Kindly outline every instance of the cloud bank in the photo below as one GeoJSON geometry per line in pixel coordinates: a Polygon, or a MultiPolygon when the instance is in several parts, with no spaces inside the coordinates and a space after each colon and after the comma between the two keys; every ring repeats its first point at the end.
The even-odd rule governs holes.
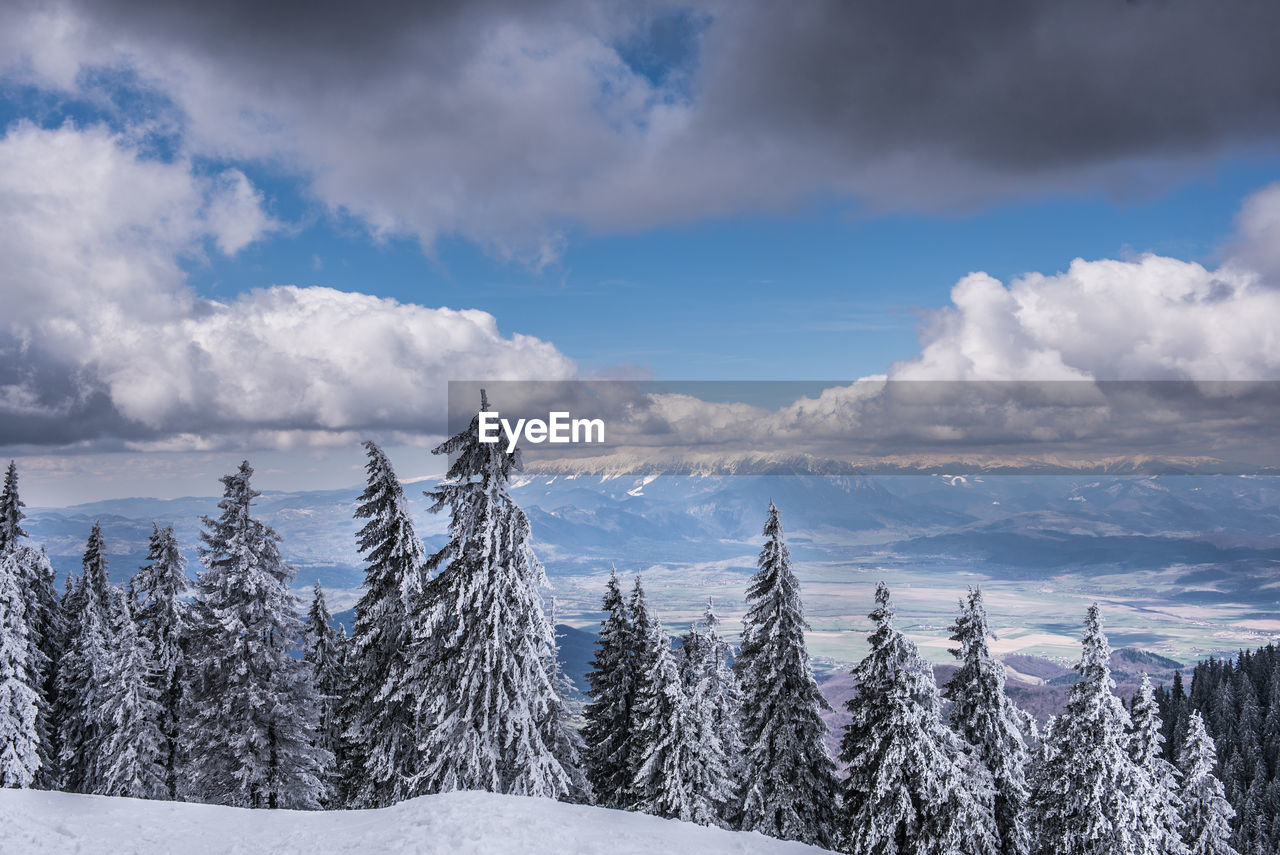
{"type": "Polygon", "coordinates": [[[131,141],[99,127],[46,130],[19,123],[0,140],[0,292],[6,295],[0,336],[0,446],[31,445],[198,449],[246,440],[273,447],[353,441],[351,430],[439,432],[445,381],[451,377],[571,377],[575,366],[552,345],[521,334],[502,335],[493,316],[481,311],[423,307],[362,294],[315,287],[277,286],[250,291],[224,303],[198,298],[185,285],[181,260],[211,252],[233,253],[275,228],[254,186],[236,169],[203,177],[190,162],[147,159],[131,141]]]}
{"type": "Polygon", "coordinates": [[[1130,192],[1206,166],[1216,156],[1270,145],[1280,127],[1280,63],[1271,41],[1280,21],[1276,4],[1010,0],[974,6],[925,2],[725,2],[611,4],[586,0],[387,3],[374,12],[338,3],[164,3],[145,0],[8,4],[0,22],[0,65],[10,79],[58,96],[111,102],[113,81],[150,96],[156,122],[170,125],[186,152],[267,162],[293,170],[323,205],[358,217],[376,232],[417,235],[425,244],[454,233],[534,265],[550,262],[573,229],[624,230],[742,212],[781,210],[818,197],[878,208],[937,210],[1045,190],[1130,192]]]}

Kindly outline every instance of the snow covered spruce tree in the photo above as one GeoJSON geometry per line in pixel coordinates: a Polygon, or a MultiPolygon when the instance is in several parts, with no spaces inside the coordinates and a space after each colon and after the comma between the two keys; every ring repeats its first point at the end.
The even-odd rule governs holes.
{"type": "MultiPolygon", "coordinates": [[[[508,494],[509,474],[520,467],[520,451],[508,455],[500,443],[480,443],[478,413],[466,428],[433,450],[453,457],[444,482],[431,493],[433,513],[448,508],[452,514],[447,544],[430,558],[427,567],[440,573],[427,585],[416,625],[419,634],[407,683],[431,688],[417,698],[422,766],[413,784],[416,794],[470,789],[562,799],[573,793],[572,776],[562,765],[543,727],[558,700],[553,676],[548,669],[546,651],[555,644],[553,630],[543,611],[540,588],[546,584],[544,570],[531,550],[528,518],[508,494]]],[[[489,408],[482,392],[482,409],[489,408]]]]}
{"type": "Polygon", "coordinates": [[[176,799],[179,751],[179,721],[185,664],[186,605],[181,598],[189,586],[185,571],[185,559],[182,555],[172,526],[160,527],[154,523],[146,563],[132,578],[131,587],[137,600],[134,614],[140,639],[146,643],[151,659],[150,684],[154,690],[165,788],[168,799],[176,799]]]}
{"type": "Polygon", "coordinates": [[[63,609],[66,620],[67,636],[58,670],[56,719],[59,749],[59,787],[67,792],[100,793],[100,774],[101,740],[108,726],[104,708],[112,655],[110,635],[116,619],[114,600],[108,578],[106,550],[99,523],[94,523],[84,553],[82,575],[73,583],[68,577],[68,593],[64,598],[63,609]]]}
{"type": "Polygon", "coordinates": [[[695,626],[683,638],[681,647],[682,659],[682,673],[687,685],[696,685],[700,679],[707,682],[706,694],[712,706],[711,717],[727,766],[732,773],[741,762],[742,747],[740,721],[741,690],[732,667],[733,652],[731,644],[720,636],[718,628],[721,622],[709,597],[701,623],[702,630],[695,626]]]}
{"type": "Polygon", "coordinates": [[[27,535],[21,525],[25,503],[19,498],[17,466],[10,460],[0,492],[0,559],[10,553],[18,573],[18,588],[23,599],[29,647],[28,667],[37,691],[37,722],[40,768],[34,786],[47,788],[56,784],[56,734],[53,720],[57,664],[60,657],[64,631],[59,600],[54,587],[55,574],[45,551],[22,544],[27,535]]]}
{"type": "Polygon", "coordinates": [[[18,490],[18,476],[15,462],[11,459],[7,468],[2,488],[0,488],[0,554],[11,545],[16,545],[21,537],[25,537],[26,533],[21,527],[21,521],[25,516],[21,509],[26,504],[21,501],[18,490]]]}
{"type": "Polygon", "coordinates": [[[1003,664],[992,656],[987,640],[990,635],[981,589],[971,588],[967,599],[961,602],[960,613],[952,627],[951,640],[959,644],[952,652],[961,663],[944,689],[943,696],[950,702],[949,721],[956,734],[974,750],[977,759],[991,774],[993,790],[992,805],[998,851],[1003,855],[1027,855],[1031,846],[1026,809],[1029,793],[1026,777],[1029,758],[1024,731],[1033,726],[1029,718],[1017,708],[1004,692],[1005,672],[1003,664]]]}
{"type": "Polygon", "coordinates": [[[1088,608],[1084,632],[1082,658],[1075,667],[1081,678],[1070,690],[1064,712],[1054,721],[1046,761],[1036,776],[1031,803],[1038,816],[1037,851],[1051,855],[1095,855],[1100,852],[1121,855],[1138,851],[1134,835],[1137,819],[1135,797],[1129,790],[1136,778],[1127,746],[1128,714],[1115,694],[1109,666],[1110,650],[1102,625],[1100,611],[1096,602],[1088,608]]]}
{"type": "Polygon", "coordinates": [[[0,788],[25,788],[32,785],[41,766],[40,735],[37,722],[38,678],[31,666],[31,647],[28,636],[26,609],[20,586],[23,570],[18,564],[16,550],[6,548],[0,552],[0,788]]]}
{"type": "Polygon", "coordinates": [[[741,719],[744,750],[740,779],[743,783],[740,813],[741,828],[772,836],[830,847],[835,843],[839,792],[833,762],[825,746],[826,727],[820,712],[830,708],[816,686],[804,638],[806,624],[798,582],[791,566],[777,507],[771,501],[763,533],[767,540],[758,560],[758,569],[749,588],[742,643],[735,667],[743,694],[741,719]]]}
{"type": "Polygon", "coordinates": [[[1199,710],[1190,713],[1178,763],[1182,776],[1181,796],[1183,840],[1190,855],[1238,855],[1230,842],[1231,833],[1230,822],[1235,812],[1225,798],[1223,786],[1213,772],[1218,762],[1213,741],[1207,733],[1199,710]]]}
{"type": "Polygon", "coordinates": [[[417,700],[426,690],[422,683],[407,680],[410,650],[417,643],[410,616],[418,606],[427,578],[425,550],[415,533],[405,493],[384,452],[372,441],[365,442],[367,483],[354,516],[367,521],[356,536],[367,563],[362,595],[355,607],[355,618],[347,651],[350,683],[343,706],[344,738],[343,779],[344,801],[354,807],[383,807],[410,797],[410,784],[421,768],[416,714],[417,700]]]}
{"type": "Polygon", "coordinates": [[[635,663],[632,621],[615,568],[606,584],[602,607],[605,614],[596,643],[590,671],[586,675],[590,700],[584,711],[587,771],[598,805],[619,809],[628,807],[633,773],[631,717],[635,686],[635,663]]]}
{"type": "Polygon", "coordinates": [[[857,855],[923,855],[927,853],[996,853],[998,840],[993,831],[990,776],[985,767],[942,722],[939,695],[931,666],[920,656],[914,643],[894,625],[889,590],[882,581],[876,589],[876,607],[869,615],[875,627],[868,639],[871,650],[853,670],[858,692],[846,703],[851,719],[843,736],[841,759],[848,764],[848,775],[843,784],[844,812],[840,837],[846,850],[857,855]]]}
{"type": "Polygon", "coordinates": [[[711,724],[709,702],[698,703],[681,678],[671,647],[671,641],[655,616],[646,621],[647,633],[640,641],[646,648],[642,658],[655,666],[639,684],[634,704],[635,747],[639,762],[633,782],[633,809],[659,816],[706,825],[720,825],[723,805],[731,796],[723,754],[711,724]]]}
{"type": "Polygon", "coordinates": [[[106,795],[153,799],[165,798],[170,796],[165,765],[167,753],[166,742],[159,724],[163,711],[159,702],[149,641],[139,635],[126,600],[113,628],[112,653],[102,700],[104,728],[98,761],[100,768],[96,791],[106,795]]]}
{"type": "Polygon", "coordinates": [[[304,660],[312,666],[312,680],[319,711],[315,744],[333,756],[334,760],[327,769],[328,779],[326,806],[334,805],[339,783],[336,776],[343,767],[342,756],[342,708],[343,694],[349,685],[342,640],[331,624],[332,618],[327,606],[321,585],[318,580],[315,584],[304,633],[304,660]]]}
{"type": "Polygon", "coordinates": [[[1137,820],[1134,850],[1141,855],[1187,855],[1181,836],[1181,805],[1177,770],[1163,756],[1164,733],[1153,686],[1144,672],[1139,691],[1132,702],[1129,746],[1134,768],[1135,780],[1130,788],[1136,802],[1137,820]]]}
{"type": "Polygon", "coordinates": [[[185,690],[183,733],[189,796],[197,800],[242,807],[316,809],[326,796],[325,775],[333,756],[314,744],[319,717],[308,665],[290,655],[297,645],[301,630],[298,596],[289,587],[295,571],[281,559],[278,533],[251,515],[252,500],[260,495],[250,487],[252,469],[246,460],[236,472],[221,478],[225,488],[220,517],[203,517],[200,554],[204,569],[198,576],[192,612],[192,642],[185,690]]]}

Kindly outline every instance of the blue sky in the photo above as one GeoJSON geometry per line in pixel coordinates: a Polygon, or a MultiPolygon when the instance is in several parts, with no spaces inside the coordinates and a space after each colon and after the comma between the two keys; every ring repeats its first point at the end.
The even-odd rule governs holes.
{"type": "Polygon", "coordinates": [[[260,182],[282,220],[303,224],[297,231],[254,244],[233,258],[216,257],[187,264],[190,282],[210,298],[273,284],[321,285],[431,305],[471,306],[493,313],[503,326],[553,341],[588,373],[629,366],[660,379],[850,379],[884,372],[891,362],[910,358],[919,350],[918,329],[928,311],[947,305],[951,287],[966,274],[980,269],[1003,281],[1030,271],[1061,272],[1074,259],[1118,258],[1150,252],[1213,265],[1234,230],[1234,219],[1246,195],[1280,178],[1280,158],[1258,156],[1229,158],[1136,199],[1100,191],[1077,196],[1056,193],[944,214],[860,215],[848,206],[810,204],[788,214],[739,216],[627,233],[575,233],[559,261],[540,271],[496,258],[466,239],[445,237],[427,254],[415,237],[374,239],[357,223],[310,209],[293,181],[260,182]]]}
{"type": "Polygon", "coordinates": [[[277,486],[347,484],[361,436],[420,454],[438,435],[447,379],[642,376],[671,380],[840,380],[887,373],[905,379],[1278,379],[1280,204],[1280,72],[1263,24],[1233,9],[1038,3],[968,10],[925,3],[674,3],[657,6],[562,0],[545,4],[394,4],[374,18],[342,9],[230,3],[201,7],[68,0],[0,10],[0,294],[11,311],[0,333],[0,452],[21,459],[37,496],[58,502],[130,492],[175,493],[245,454],[270,460],[277,486]],[[130,466],[151,474],[120,484],[130,466]]]}

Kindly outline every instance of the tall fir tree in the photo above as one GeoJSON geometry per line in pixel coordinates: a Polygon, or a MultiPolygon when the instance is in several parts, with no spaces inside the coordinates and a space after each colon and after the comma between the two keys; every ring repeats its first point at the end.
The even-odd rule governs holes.
{"type": "Polygon", "coordinates": [[[28,663],[37,691],[37,728],[39,736],[40,769],[33,786],[47,789],[57,785],[57,749],[55,716],[57,669],[61,654],[65,631],[61,605],[54,587],[54,570],[45,550],[27,546],[15,538],[0,553],[0,560],[9,555],[16,568],[26,617],[29,650],[28,663]]]}
{"type": "Polygon", "coordinates": [[[1235,812],[1226,800],[1223,788],[1214,771],[1218,761],[1213,740],[1208,735],[1199,711],[1195,710],[1188,716],[1188,730],[1184,737],[1179,762],[1182,778],[1181,798],[1183,839],[1190,855],[1239,855],[1230,843],[1231,832],[1230,822],[1235,812]]]}
{"type": "Polygon", "coordinates": [[[38,678],[30,664],[31,648],[27,632],[27,616],[20,586],[23,572],[18,563],[15,549],[0,550],[0,788],[26,788],[32,785],[41,767],[40,736],[37,720],[38,678]]]}
{"type": "MultiPolygon", "coordinates": [[[[448,543],[428,560],[428,569],[440,571],[425,590],[416,624],[415,659],[407,680],[434,688],[418,699],[423,765],[415,783],[417,791],[429,793],[466,789],[555,798],[566,798],[572,790],[572,774],[562,766],[543,727],[557,703],[557,692],[545,652],[555,646],[554,632],[543,611],[540,589],[546,584],[544,570],[531,549],[528,518],[508,494],[510,473],[520,468],[520,451],[508,454],[500,443],[480,443],[478,413],[467,427],[433,450],[452,457],[445,482],[427,494],[433,501],[432,512],[451,511],[448,543]]],[[[489,409],[482,394],[481,410],[489,409]]]]}
{"type": "Polygon", "coordinates": [[[410,797],[410,783],[420,770],[416,709],[419,696],[436,688],[407,680],[410,651],[417,643],[410,617],[419,606],[427,577],[425,551],[414,530],[411,514],[402,486],[384,452],[372,441],[366,442],[368,482],[354,516],[366,520],[356,538],[367,563],[361,599],[357,603],[348,654],[350,684],[341,714],[344,726],[343,790],[352,807],[383,807],[410,797]]]}
{"type": "Polygon", "coordinates": [[[710,704],[697,705],[693,694],[679,673],[669,638],[655,617],[646,622],[648,631],[641,642],[646,649],[645,659],[654,663],[653,669],[641,683],[634,702],[635,744],[638,762],[633,783],[634,809],[655,815],[705,825],[719,824],[722,804],[728,799],[727,775],[715,736],[709,725],[710,704]],[[712,743],[699,742],[709,736],[712,743]]]}
{"type": "Polygon", "coordinates": [[[735,828],[737,821],[736,774],[741,755],[740,729],[737,722],[740,700],[736,679],[730,667],[731,647],[718,634],[719,619],[709,599],[701,622],[694,624],[681,640],[679,654],[681,678],[691,707],[691,717],[697,734],[694,741],[703,755],[692,792],[708,806],[701,808],[702,813],[712,816],[714,824],[735,828]]]}
{"type": "Polygon", "coordinates": [[[1137,819],[1136,850],[1140,855],[1187,855],[1181,836],[1181,803],[1177,770],[1163,756],[1164,733],[1154,689],[1145,672],[1142,677],[1138,694],[1134,697],[1131,709],[1130,753],[1133,761],[1135,779],[1130,789],[1136,800],[1137,819]]]}
{"type": "Polygon", "coordinates": [[[803,633],[807,628],[798,581],[793,571],[777,507],[770,501],[768,518],[763,531],[766,541],[747,595],[749,606],[745,616],[742,643],[735,667],[743,694],[741,723],[744,751],[740,779],[743,783],[740,814],[741,828],[780,838],[832,847],[836,840],[838,793],[834,764],[824,744],[827,728],[820,714],[830,708],[816,686],[803,633]]]}
{"type": "Polygon", "coordinates": [[[882,582],[876,588],[876,607],[869,615],[874,625],[868,654],[853,670],[858,692],[846,703],[851,719],[843,736],[841,758],[849,767],[843,786],[844,817],[841,837],[847,850],[858,855],[924,855],[928,853],[994,853],[999,839],[993,832],[990,776],[978,757],[972,757],[956,736],[942,722],[940,701],[931,666],[920,656],[914,643],[894,625],[888,587],[882,582]]]}
{"type": "Polygon", "coordinates": [[[1137,819],[1135,798],[1130,789],[1136,777],[1127,744],[1128,714],[1113,692],[1115,685],[1109,669],[1110,648],[1103,630],[1099,606],[1095,603],[1088,609],[1082,643],[1082,657],[1076,667],[1081,679],[1070,688],[1065,709],[1053,725],[1049,758],[1037,776],[1032,803],[1039,816],[1037,851],[1054,855],[1094,855],[1101,852],[1128,855],[1138,850],[1134,835],[1137,819]]]}
{"type": "Polygon", "coordinates": [[[198,576],[193,615],[193,642],[185,696],[184,743],[191,794],[202,801],[243,807],[317,809],[326,796],[325,776],[333,756],[315,745],[318,714],[308,665],[293,656],[301,631],[298,597],[289,586],[295,572],[281,558],[278,533],[252,516],[252,502],[259,494],[249,486],[253,470],[246,460],[236,472],[221,478],[225,489],[218,517],[203,517],[200,554],[204,569],[198,576]]]}
{"type": "Polygon", "coordinates": [[[12,544],[16,545],[20,539],[27,535],[21,526],[24,515],[21,509],[26,505],[20,498],[18,490],[18,476],[15,462],[11,460],[8,465],[0,493],[0,554],[12,544]]]}
{"type": "Polygon", "coordinates": [[[103,701],[105,725],[100,747],[99,777],[94,790],[106,795],[151,799],[170,797],[165,768],[166,746],[160,723],[163,710],[157,699],[159,692],[155,682],[151,646],[138,632],[127,603],[118,615],[112,641],[112,656],[108,669],[103,701]]]}
{"type": "Polygon", "coordinates": [[[108,576],[106,547],[99,524],[95,522],[88,540],[82,563],[82,573],[63,599],[67,625],[67,638],[58,668],[56,717],[59,749],[58,763],[60,788],[72,792],[98,792],[100,783],[101,740],[106,728],[104,703],[108,687],[111,656],[110,633],[115,622],[114,605],[108,576]]]}
{"type": "Polygon", "coordinates": [[[733,647],[719,632],[720,620],[709,597],[700,625],[694,625],[682,639],[681,650],[682,675],[688,685],[694,685],[701,679],[706,679],[708,699],[712,707],[712,720],[729,769],[735,771],[741,760],[742,748],[740,721],[741,690],[732,667],[733,647]]]}
{"type": "Polygon", "coordinates": [[[586,676],[590,700],[584,710],[587,771],[598,804],[604,807],[620,809],[628,806],[633,772],[631,716],[635,685],[633,628],[630,613],[622,593],[616,568],[607,582],[602,604],[604,614],[589,671],[586,676]]]}
{"type": "Polygon", "coordinates": [[[313,590],[313,598],[309,608],[304,635],[304,660],[312,666],[311,677],[319,710],[316,744],[335,758],[328,769],[329,776],[325,806],[333,806],[339,789],[337,777],[343,766],[342,711],[343,695],[349,685],[342,640],[332,625],[332,620],[321,585],[317,580],[313,590]]]}
{"type": "Polygon", "coordinates": [[[161,761],[167,798],[175,799],[178,791],[180,730],[180,720],[186,661],[187,606],[182,599],[189,586],[185,565],[173,527],[154,524],[146,562],[133,577],[130,585],[137,600],[135,618],[140,638],[147,646],[152,664],[149,680],[158,710],[156,724],[160,735],[161,761]]]}
{"type": "Polygon", "coordinates": [[[981,589],[970,588],[968,599],[961,601],[960,613],[952,627],[951,640],[959,645],[951,651],[960,664],[945,687],[943,695],[950,703],[948,715],[951,726],[960,738],[974,749],[977,759],[991,775],[993,791],[992,807],[999,852],[1003,855],[1027,855],[1031,846],[1027,812],[1029,793],[1026,776],[1030,758],[1026,743],[1027,718],[1005,694],[1005,670],[1003,664],[992,656],[988,642],[991,635],[981,589]]]}

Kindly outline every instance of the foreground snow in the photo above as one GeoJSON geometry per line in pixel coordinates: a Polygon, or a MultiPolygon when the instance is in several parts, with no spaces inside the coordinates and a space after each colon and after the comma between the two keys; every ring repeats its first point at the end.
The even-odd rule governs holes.
{"type": "Polygon", "coordinates": [[[798,855],[825,851],[756,834],[730,832],[626,812],[563,804],[547,800],[469,792],[422,797],[382,810],[317,812],[255,811],[215,806],[23,790],[0,790],[0,850],[9,855],[72,853],[122,855],[129,853],[254,853],[409,853],[556,855],[657,855],[664,853],[711,855],[798,855]]]}

